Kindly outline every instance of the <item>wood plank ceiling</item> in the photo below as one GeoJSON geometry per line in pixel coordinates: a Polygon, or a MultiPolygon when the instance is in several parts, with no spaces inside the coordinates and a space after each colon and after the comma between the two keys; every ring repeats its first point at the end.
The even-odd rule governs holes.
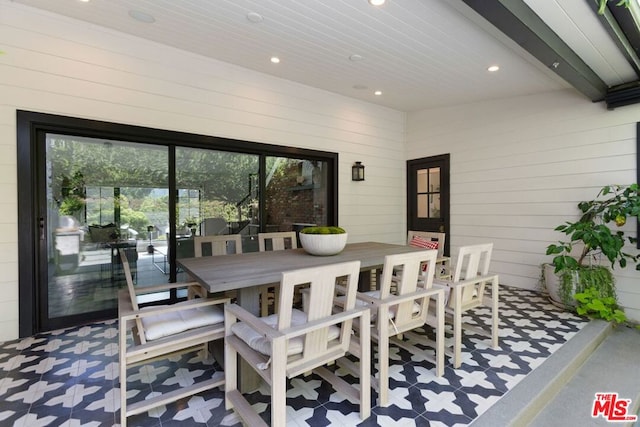
{"type": "Polygon", "coordinates": [[[365,0],[93,0],[86,2],[75,0],[12,0],[16,3],[62,15],[296,82],[403,111],[410,111],[562,89],[574,86],[591,100],[602,99],[609,88],[637,80],[637,70],[586,0],[388,0],[382,7],[373,7],[365,0]],[[535,20],[539,28],[531,28],[533,34],[544,39],[551,33],[571,52],[572,73],[561,73],[548,59],[549,53],[539,57],[541,47],[531,52],[529,39],[520,40],[522,34],[501,27],[523,27],[513,23],[523,19],[525,27],[535,20]],[[509,22],[496,22],[491,10],[505,10],[510,14],[509,22]],[[143,17],[152,17],[153,23],[140,22],[130,16],[141,12],[143,17]],[[495,63],[501,68],[493,74],[486,69],[495,63]],[[272,55],[280,58],[279,65],[269,62],[272,55]],[[577,71],[582,76],[577,80],[569,75],[577,71]],[[376,90],[382,91],[382,95],[373,95],[376,90]]]}

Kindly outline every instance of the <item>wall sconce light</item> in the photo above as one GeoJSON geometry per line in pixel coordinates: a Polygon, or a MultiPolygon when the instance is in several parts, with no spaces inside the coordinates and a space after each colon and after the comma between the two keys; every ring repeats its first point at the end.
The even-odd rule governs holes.
{"type": "Polygon", "coordinates": [[[360,161],[356,161],[354,165],[352,167],[352,181],[364,181],[365,179],[365,167],[360,161]]]}

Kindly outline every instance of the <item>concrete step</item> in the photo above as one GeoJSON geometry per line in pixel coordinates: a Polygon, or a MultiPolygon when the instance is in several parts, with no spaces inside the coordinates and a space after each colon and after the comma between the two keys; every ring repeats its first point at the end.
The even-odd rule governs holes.
{"type": "MultiPolygon", "coordinates": [[[[472,427],[521,426],[541,427],[568,426],[609,426],[613,424],[602,418],[592,418],[591,413],[595,394],[599,392],[617,392],[620,398],[631,399],[633,413],[638,413],[640,406],[640,331],[634,328],[623,326],[613,327],[608,323],[601,321],[592,321],[494,405],[472,423],[472,427]]],[[[612,425],[623,426],[629,426],[634,423],[619,423],[612,425]]]]}

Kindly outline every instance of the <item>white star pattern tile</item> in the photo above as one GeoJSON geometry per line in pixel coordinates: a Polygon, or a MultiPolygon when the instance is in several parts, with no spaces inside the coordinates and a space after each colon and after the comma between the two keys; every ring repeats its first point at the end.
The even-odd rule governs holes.
{"type": "MultiPolygon", "coordinates": [[[[559,311],[537,292],[501,287],[500,302],[500,349],[492,349],[486,338],[470,333],[464,335],[461,369],[452,369],[450,357],[446,358],[445,375],[435,377],[433,365],[421,356],[390,345],[390,404],[386,407],[376,407],[377,392],[372,393],[372,415],[366,420],[360,421],[358,403],[351,402],[315,375],[297,377],[288,381],[287,400],[288,426],[466,426],[489,408],[580,330],[587,321],[570,313],[559,311]]],[[[120,404],[117,321],[111,320],[0,344],[0,425],[36,427],[40,426],[93,427],[118,425],[120,404]]],[[[130,369],[127,376],[129,402],[147,399],[208,378],[222,369],[213,359],[194,352],[130,369]]],[[[153,426],[240,426],[241,422],[234,412],[225,409],[223,390],[213,389],[130,418],[130,425],[153,426]]],[[[247,396],[252,405],[266,422],[270,421],[269,389],[264,386],[247,396]]],[[[465,315],[466,322],[485,326],[491,319],[489,310],[482,308],[465,315]]],[[[433,338],[433,331],[426,327],[416,332],[415,343],[431,355],[434,351],[423,343],[425,334],[433,338]]],[[[344,370],[334,365],[334,370],[348,381],[352,380],[344,370]]],[[[451,342],[451,328],[446,328],[447,341],[451,342]]]]}

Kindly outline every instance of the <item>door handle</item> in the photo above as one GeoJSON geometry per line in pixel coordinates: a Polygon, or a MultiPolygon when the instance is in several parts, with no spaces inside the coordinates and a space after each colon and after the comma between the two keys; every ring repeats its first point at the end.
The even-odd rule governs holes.
{"type": "Polygon", "coordinates": [[[39,239],[42,241],[46,240],[45,239],[45,222],[43,217],[40,217],[39,220],[39,239]]]}

